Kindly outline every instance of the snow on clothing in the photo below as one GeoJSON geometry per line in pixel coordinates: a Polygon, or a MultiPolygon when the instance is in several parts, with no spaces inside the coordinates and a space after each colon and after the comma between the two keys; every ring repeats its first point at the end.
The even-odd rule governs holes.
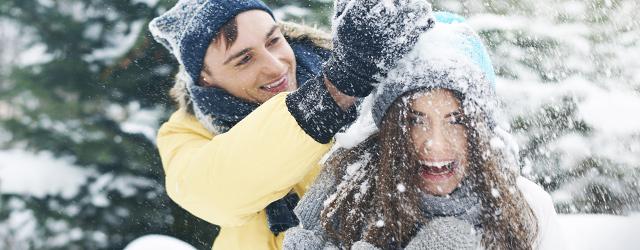
{"type": "MultiPolygon", "coordinates": [[[[179,96],[185,106],[173,115],[161,128],[158,135],[158,145],[165,170],[167,192],[174,201],[195,215],[223,227],[214,245],[216,249],[275,249],[281,244],[282,234],[274,236],[267,226],[267,220],[289,209],[290,201],[281,199],[292,190],[299,195],[304,194],[305,186],[317,173],[317,161],[330,147],[329,143],[338,130],[355,119],[355,106],[345,111],[338,106],[325,86],[320,63],[329,55],[328,51],[314,43],[312,39],[287,37],[301,68],[296,76],[300,88],[292,93],[280,93],[259,106],[246,103],[220,89],[199,87],[197,81],[204,55],[203,48],[210,43],[219,26],[243,11],[254,9],[269,11],[259,0],[228,0],[224,1],[184,0],[149,24],[155,38],[174,54],[185,71],[179,73],[177,87],[174,96],[179,96]],[[269,205],[281,201],[279,208],[285,208],[271,214],[269,205]],[[196,117],[189,114],[190,109],[196,117]]],[[[385,34],[384,39],[396,39],[401,43],[413,45],[414,31],[422,29],[421,22],[412,23],[404,20],[400,30],[379,30],[380,25],[369,22],[359,22],[354,29],[348,29],[357,34],[342,33],[342,36],[356,35],[364,28],[385,34]]],[[[391,5],[398,10],[397,15],[420,18],[431,13],[429,4],[420,4],[409,8],[391,5]]],[[[352,1],[357,17],[375,17],[366,6],[384,4],[374,0],[352,1]]],[[[346,58],[333,57],[332,64],[357,66],[346,58]]],[[[381,57],[395,57],[403,55],[389,51],[375,54],[381,57]]],[[[364,45],[382,41],[361,36],[364,45]]],[[[341,86],[358,87],[359,83],[335,85],[342,92],[341,86]]],[[[353,74],[353,71],[336,71],[331,74],[353,74]]],[[[335,75],[341,79],[354,79],[350,76],[335,75]]],[[[363,45],[360,50],[372,49],[363,45]]],[[[344,46],[353,48],[348,42],[344,46]]]]}
{"type": "MultiPolygon", "coordinates": [[[[323,208],[323,203],[335,192],[340,180],[334,176],[331,169],[324,169],[299,203],[295,210],[301,222],[300,226],[289,229],[286,233],[283,245],[285,249],[337,249],[325,237],[320,221],[320,215],[323,208]]],[[[523,177],[518,177],[516,185],[532,209],[537,219],[538,227],[538,232],[535,249],[545,250],[566,249],[563,240],[562,233],[551,198],[540,186],[523,177]]],[[[428,233],[433,233],[429,229],[429,223],[410,242],[405,249],[476,249],[479,239],[474,239],[472,235],[452,240],[445,237],[433,239],[429,237],[428,233]],[[435,245],[447,240],[451,240],[448,245],[435,245]],[[412,247],[417,245],[422,246],[428,244],[432,248],[412,247]]],[[[355,242],[351,249],[378,249],[363,241],[355,242]]],[[[457,223],[458,232],[462,232],[465,226],[472,227],[467,223],[457,223]]],[[[461,235],[459,234],[444,234],[446,235],[461,235]]]]}
{"type": "Polygon", "coordinates": [[[323,65],[325,75],[337,89],[350,96],[364,97],[368,95],[380,78],[385,76],[389,69],[394,68],[396,62],[410,50],[416,42],[419,35],[433,26],[434,20],[429,2],[425,0],[404,0],[390,1],[368,0],[361,1],[343,0],[337,0],[334,4],[334,12],[332,23],[334,52],[329,60],[323,65]]]}
{"type": "MultiPolygon", "coordinates": [[[[279,249],[284,234],[274,235],[267,226],[267,216],[264,208],[271,203],[285,196],[291,189],[301,197],[319,170],[318,161],[330,148],[332,144],[321,143],[309,135],[292,115],[287,105],[288,98],[294,94],[281,93],[261,105],[224,133],[217,127],[211,126],[210,120],[199,119],[194,116],[192,102],[187,87],[192,81],[186,72],[182,71],[177,75],[176,85],[172,94],[179,98],[180,107],[160,129],[158,133],[157,142],[166,177],[166,188],[169,195],[175,202],[191,213],[211,223],[221,226],[221,230],[212,249],[279,249]]],[[[281,24],[283,32],[288,41],[296,46],[315,46],[302,52],[311,51],[326,47],[329,43],[325,35],[316,30],[290,24],[281,24]]],[[[345,115],[327,95],[319,95],[327,101],[325,107],[335,108],[330,112],[345,115]]],[[[305,56],[296,54],[297,60],[304,60],[305,56]]],[[[333,123],[340,122],[339,118],[331,117],[333,123]]],[[[312,99],[314,106],[319,98],[312,99]]],[[[332,125],[328,122],[324,127],[332,125]]]]}
{"type": "Polygon", "coordinates": [[[397,98],[405,93],[422,88],[432,88],[436,87],[450,89],[464,94],[469,97],[466,101],[470,101],[488,113],[490,121],[493,122],[492,111],[495,98],[495,75],[490,58],[480,39],[470,27],[464,23],[464,19],[457,15],[445,12],[435,12],[437,23],[434,31],[430,31],[420,37],[421,41],[411,56],[400,61],[397,69],[391,71],[387,78],[376,91],[373,106],[371,111],[376,125],[380,126],[383,116],[389,107],[397,98]],[[429,70],[423,74],[407,73],[407,70],[414,69],[418,67],[429,70]]]}
{"type": "MultiPolygon", "coordinates": [[[[372,112],[373,122],[379,124],[391,103],[403,94],[413,91],[427,89],[442,88],[456,91],[463,94],[463,107],[466,114],[479,112],[485,116],[491,125],[492,137],[492,145],[502,151],[508,169],[504,169],[506,174],[520,175],[517,166],[517,146],[511,144],[510,136],[494,124],[495,100],[492,78],[493,70],[491,66],[485,68],[488,57],[483,47],[478,48],[475,44],[481,44],[476,34],[464,23],[464,19],[445,13],[438,13],[435,27],[421,36],[420,40],[413,51],[399,62],[397,68],[391,71],[372,96],[372,105],[363,107],[360,114],[372,112]]],[[[339,177],[334,175],[334,169],[325,169],[294,210],[302,224],[298,227],[289,229],[284,244],[285,248],[294,249],[307,249],[305,245],[321,246],[321,248],[331,248],[320,222],[320,215],[325,204],[341,197],[336,197],[338,189],[350,186],[350,181],[367,170],[359,168],[339,177]]],[[[557,225],[557,215],[549,195],[537,185],[522,177],[517,177],[515,184],[521,192],[537,218],[538,231],[534,249],[563,249],[562,235],[557,225]]],[[[433,243],[434,239],[447,240],[447,238],[429,238],[427,223],[406,247],[418,245],[424,246],[433,243]]],[[[462,248],[451,240],[449,244],[440,244],[435,249],[451,249],[462,248]]],[[[369,249],[374,246],[360,240],[351,249],[363,247],[369,249]]],[[[469,236],[466,240],[473,242],[473,235],[469,236]]],[[[458,217],[469,223],[474,221],[458,217]]]]}
{"type": "MultiPolygon", "coordinates": [[[[479,245],[480,239],[475,233],[472,226],[460,220],[450,217],[444,217],[440,218],[436,218],[422,228],[405,248],[409,250],[422,250],[426,249],[433,250],[475,250],[480,248],[479,245]]],[[[338,249],[338,248],[319,237],[312,231],[296,227],[288,230],[283,244],[285,249],[306,249],[310,250],[315,249],[338,249]]],[[[375,246],[363,240],[355,242],[351,247],[350,250],[380,250],[375,246]]]]}
{"type": "MultiPolygon", "coordinates": [[[[215,133],[224,133],[258,107],[258,104],[248,102],[232,95],[223,89],[219,88],[200,86],[198,82],[207,48],[218,33],[221,27],[240,13],[251,10],[260,10],[266,12],[273,18],[271,10],[260,0],[232,0],[218,1],[196,0],[184,0],[178,2],[174,7],[150,22],[149,27],[155,39],[173,53],[180,64],[184,68],[186,73],[178,76],[184,79],[196,117],[215,133]]],[[[308,40],[298,39],[290,43],[297,61],[296,74],[297,81],[301,84],[320,74],[320,65],[329,55],[329,50],[317,47],[308,40]]],[[[266,209],[270,229],[276,234],[298,224],[297,219],[292,211],[298,199],[297,195],[293,193],[268,205],[266,209]]],[[[305,92],[312,92],[318,95],[323,95],[323,89],[312,86],[306,86],[305,92]]],[[[346,121],[351,120],[347,115],[342,115],[342,120],[346,121]]],[[[325,90],[325,98],[330,98],[325,90]]]]}
{"type": "MultiPolygon", "coordinates": [[[[155,39],[175,55],[180,65],[184,67],[184,73],[177,76],[184,78],[185,96],[189,96],[192,103],[192,109],[200,121],[213,132],[224,133],[230,128],[258,107],[258,104],[245,101],[232,95],[220,88],[200,86],[198,82],[207,48],[219,30],[221,26],[242,12],[250,10],[261,10],[273,16],[271,10],[259,0],[232,0],[218,1],[196,0],[182,0],[168,11],[150,22],[149,28],[155,39]]],[[[315,76],[320,75],[321,65],[330,55],[328,48],[318,46],[311,41],[301,36],[289,42],[297,61],[296,74],[297,82],[302,85],[315,76]]]]}
{"type": "MultiPolygon", "coordinates": [[[[303,249],[307,250],[316,249],[339,249],[326,239],[320,221],[320,215],[323,208],[323,204],[327,199],[331,199],[330,195],[334,194],[339,180],[336,176],[333,169],[325,168],[321,172],[313,184],[299,203],[295,210],[301,222],[301,226],[289,229],[286,233],[283,245],[284,249],[303,249]]],[[[475,234],[475,230],[472,225],[460,219],[457,219],[452,216],[435,218],[423,227],[408,244],[404,249],[415,250],[424,249],[445,250],[443,249],[467,250],[478,249],[480,242],[479,235],[475,234]]],[[[367,242],[361,240],[356,242],[351,247],[352,250],[377,250],[378,248],[367,242]]]]}
{"type": "Polygon", "coordinates": [[[221,1],[199,0],[180,0],[175,6],[160,16],[153,19],[149,24],[149,28],[155,40],[159,42],[173,54],[189,75],[194,81],[199,78],[207,48],[222,26],[240,13],[251,10],[260,10],[264,11],[273,17],[271,9],[259,0],[229,0],[221,1]]]}

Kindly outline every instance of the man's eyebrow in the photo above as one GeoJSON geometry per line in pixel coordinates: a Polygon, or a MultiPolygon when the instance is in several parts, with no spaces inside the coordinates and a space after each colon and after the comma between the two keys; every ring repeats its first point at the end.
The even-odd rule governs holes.
{"type": "Polygon", "coordinates": [[[223,65],[225,65],[229,63],[232,60],[241,56],[242,56],[252,50],[251,48],[245,48],[239,52],[232,55],[227,59],[223,62],[223,65]]]}
{"type": "Polygon", "coordinates": [[[275,23],[266,35],[265,38],[268,38],[272,36],[273,34],[273,33],[280,27],[276,24],[275,23]]]}
{"type": "MultiPolygon", "coordinates": [[[[251,48],[245,48],[239,52],[234,54],[224,61],[223,64],[224,65],[228,64],[232,60],[241,56],[252,50],[251,48]]],[[[276,24],[277,25],[273,25],[273,26],[266,35],[265,38],[268,38],[273,35],[275,31],[280,27],[276,24]]]]}

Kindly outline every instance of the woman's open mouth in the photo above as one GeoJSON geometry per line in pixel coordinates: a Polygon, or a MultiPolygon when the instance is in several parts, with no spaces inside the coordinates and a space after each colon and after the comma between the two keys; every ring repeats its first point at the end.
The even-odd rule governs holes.
{"type": "Polygon", "coordinates": [[[261,86],[260,89],[273,93],[279,93],[287,90],[288,88],[288,83],[289,85],[287,74],[284,74],[281,78],[269,84],[261,86]]]}
{"type": "Polygon", "coordinates": [[[420,161],[420,174],[423,178],[434,181],[438,181],[445,180],[453,176],[458,168],[458,161],[420,161]]]}

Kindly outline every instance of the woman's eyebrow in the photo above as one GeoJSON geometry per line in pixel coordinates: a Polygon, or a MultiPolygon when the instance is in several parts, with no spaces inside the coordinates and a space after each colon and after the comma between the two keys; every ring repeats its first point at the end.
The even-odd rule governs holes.
{"type": "Polygon", "coordinates": [[[465,115],[463,114],[461,109],[457,109],[451,112],[444,116],[446,117],[444,118],[448,118],[452,116],[461,116],[465,115]]]}
{"type": "Polygon", "coordinates": [[[411,108],[408,109],[408,110],[410,114],[417,116],[424,116],[426,115],[422,112],[415,110],[411,108]]]}

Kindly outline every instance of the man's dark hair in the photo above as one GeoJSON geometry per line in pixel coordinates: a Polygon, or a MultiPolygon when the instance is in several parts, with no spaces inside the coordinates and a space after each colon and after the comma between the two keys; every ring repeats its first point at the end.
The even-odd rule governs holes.
{"type": "Polygon", "coordinates": [[[224,40],[225,44],[225,48],[228,49],[234,44],[237,38],[238,30],[236,18],[236,16],[228,21],[222,26],[221,27],[218,34],[214,39],[214,43],[219,43],[224,40]]]}
{"type": "MultiPolygon", "coordinates": [[[[234,17],[225,23],[220,29],[217,35],[213,39],[212,43],[218,44],[224,40],[225,48],[227,50],[234,44],[237,39],[237,35],[238,31],[236,17],[234,17]]],[[[202,70],[210,74],[210,70],[205,63],[203,65],[202,70]]]]}

